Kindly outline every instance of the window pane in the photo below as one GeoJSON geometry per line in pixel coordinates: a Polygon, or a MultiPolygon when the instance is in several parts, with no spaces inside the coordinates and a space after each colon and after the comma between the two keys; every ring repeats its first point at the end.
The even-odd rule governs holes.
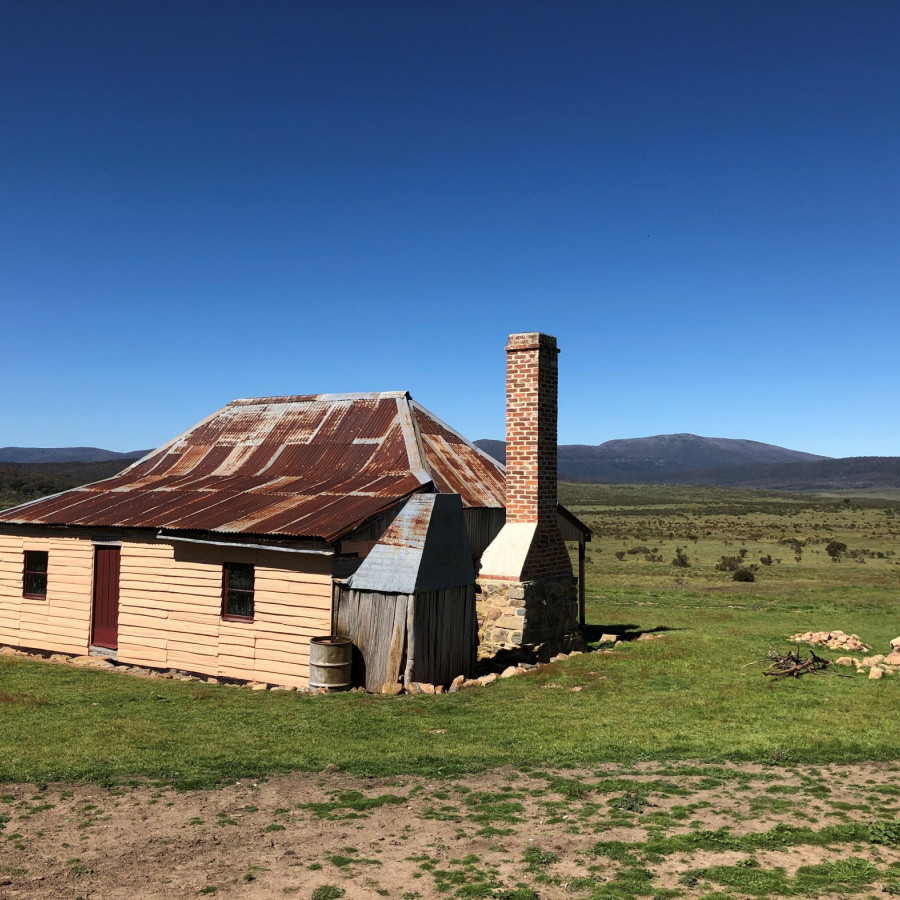
{"type": "Polygon", "coordinates": [[[44,551],[26,551],[25,556],[25,571],[46,573],[48,566],[48,552],[44,551]]]}
{"type": "Polygon", "coordinates": [[[47,575],[44,573],[32,573],[30,572],[25,574],[25,593],[45,596],[47,587],[47,575]]]}
{"type": "Polygon", "coordinates": [[[253,594],[248,592],[228,590],[227,597],[226,614],[228,615],[252,618],[254,614],[253,594]]]}
{"type": "Polygon", "coordinates": [[[254,588],[254,566],[251,564],[228,563],[228,587],[231,589],[252,591],[254,588]]]}

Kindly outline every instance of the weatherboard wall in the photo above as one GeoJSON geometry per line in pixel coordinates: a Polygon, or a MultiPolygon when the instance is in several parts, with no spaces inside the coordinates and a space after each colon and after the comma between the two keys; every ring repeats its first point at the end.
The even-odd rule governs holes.
{"type": "MultiPolygon", "coordinates": [[[[331,596],[330,557],[301,554],[168,543],[149,538],[122,542],[118,630],[118,658],[121,662],[302,687],[309,679],[309,638],[331,632],[331,596]],[[223,562],[252,563],[255,567],[255,605],[253,621],[230,622],[221,617],[223,562]]],[[[16,646],[72,653],[89,651],[93,570],[93,544],[89,537],[47,538],[0,535],[0,642],[16,646]],[[49,551],[47,600],[29,600],[22,597],[23,550],[29,549],[49,551]]]]}
{"type": "Polygon", "coordinates": [[[71,653],[86,653],[90,636],[93,554],[92,544],[89,540],[60,536],[41,538],[20,535],[0,534],[0,643],[16,646],[71,653]],[[23,597],[23,575],[24,553],[29,550],[48,551],[47,596],[40,599],[23,597]]]}
{"type": "Polygon", "coordinates": [[[295,686],[308,683],[309,638],[330,633],[331,616],[330,557],[155,542],[123,546],[119,630],[119,659],[146,664],[295,686]],[[255,567],[255,606],[253,622],[232,622],[221,619],[222,566],[224,562],[252,563],[255,567]]]}

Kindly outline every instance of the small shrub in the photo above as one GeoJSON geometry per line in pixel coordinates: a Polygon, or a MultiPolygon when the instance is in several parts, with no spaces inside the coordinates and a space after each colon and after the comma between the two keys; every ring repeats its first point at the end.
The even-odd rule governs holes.
{"type": "Polygon", "coordinates": [[[685,568],[690,567],[691,564],[687,555],[686,555],[681,547],[676,547],[676,555],[670,564],[677,567],[685,568]]]}
{"type": "Polygon", "coordinates": [[[632,790],[627,790],[619,797],[608,800],[608,806],[612,808],[630,812],[641,813],[647,805],[647,801],[646,797],[643,793],[632,790]]]}
{"type": "Polygon", "coordinates": [[[876,821],[868,825],[868,835],[870,843],[885,845],[893,845],[900,844],[900,821],[892,822],[876,821]]]}
{"type": "Polygon", "coordinates": [[[345,895],[345,890],[334,885],[326,884],[318,887],[311,893],[311,900],[337,900],[345,895]]]}
{"type": "Polygon", "coordinates": [[[619,561],[623,561],[625,557],[626,553],[626,551],[616,551],[615,556],[619,561]]]}
{"type": "Polygon", "coordinates": [[[551,851],[544,851],[537,847],[530,847],[525,850],[523,854],[523,859],[528,866],[532,871],[546,867],[559,860],[559,855],[551,851]]]}
{"type": "Polygon", "coordinates": [[[743,567],[743,559],[739,556],[734,556],[722,555],[715,567],[718,571],[729,572],[735,572],[743,567]]]}
{"type": "Polygon", "coordinates": [[[840,560],[841,556],[848,550],[846,543],[834,540],[828,543],[825,548],[826,553],[835,561],[840,560]]]}
{"type": "Polygon", "coordinates": [[[773,563],[773,559],[770,553],[765,556],[760,557],[760,564],[767,566],[771,566],[773,563]]]}
{"type": "Polygon", "coordinates": [[[734,571],[732,577],[734,581],[741,582],[755,582],[755,574],[749,567],[743,567],[734,571]]]}
{"type": "Polygon", "coordinates": [[[651,553],[650,548],[642,545],[638,545],[629,549],[627,552],[630,555],[637,555],[651,553]]]}

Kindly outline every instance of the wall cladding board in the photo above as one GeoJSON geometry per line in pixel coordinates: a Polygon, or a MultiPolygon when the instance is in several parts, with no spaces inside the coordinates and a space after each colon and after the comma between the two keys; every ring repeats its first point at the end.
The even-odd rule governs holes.
{"type": "Polygon", "coordinates": [[[90,541],[83,537],[40,537],[4,534],[0,538],[0,640],[11,645],[59,652],[82,653],[86,650],[89,637],[92,577],[92,549],[90,541]],[[48,552],[47,594],[45,599],[36,600],[22,597],[24,554],[26,550],[48,552]]]}
{"type": "Polygon", "coordinates": [[[309,637],[330,631],[331,611],[330,559],[319,557],[248,549],[149,542],[123,545],[120,608],[120,659],[127,660],[143,634],[166,640],[166,665],[216,676],[260,680],[293,686],[303,686],[308,678],[309,637]],[[254,622],[225,622],[221,618],[222,563],[243,562],[255,565],[254,622]]]}
{"type": "MultiPolygon", "coordinates": [[[[207,674],[299,686],[307,684],[309,637],[330,632],[331,596],[330,557],[196,545],[182,546],[133,533],[123,535],[119,587],[118,660],[148,666],[178,668],[207,674]],[[223,622],[221,618],[222,563],[249,562],[256,566],[255,615],[253,622],[223,622]]],[[[90,639],[94,552],[91,534],[77,533],[66,536],[0,534],[0,642],[16,646],[80,654],[87,652],[90,639]],[[23,550],[47,550],[49,554],[47,600],[22,598],[23,550]]]]}

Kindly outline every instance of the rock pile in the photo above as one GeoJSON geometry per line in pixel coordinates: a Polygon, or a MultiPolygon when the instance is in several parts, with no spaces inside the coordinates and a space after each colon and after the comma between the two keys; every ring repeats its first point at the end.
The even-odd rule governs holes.
{"type": "Polygon", "coordinates": [[[798,633],[790,637],[790,641],[805,643],[815,646],[825,646],[831,649],[853,652],[868,652],[871,648],[862,643],[857,634],[846,635],[842,630],[798,633]]]}
{"type": "MultiPolygon", "coordinates": [[[[849,667],[855,667],[857,674],[867,674],[870,679],[877,679],[900,672],[900,636],[890,641],[891,652],[887,654],[876,654],[859,659],[851,656],[842,656],[834,660],[834,664],[849,667]]],[[[872,649],[866,645],[854,634],[848,635],[839,630],[800,633],[791,636],[790,641],[826,646],[832,649],[854,652],[867,652],[872,649]]]]}
{"type": "Polygon", "coordinates": [[[834,660],[835,665],[855,666],[858,674],[868,673],[869,679],[877,679],[886,674],[893,674],[900,671],[900,651],[895,650],[886,656],[880,653],[861,660],[846,656],[834,660]]]}

